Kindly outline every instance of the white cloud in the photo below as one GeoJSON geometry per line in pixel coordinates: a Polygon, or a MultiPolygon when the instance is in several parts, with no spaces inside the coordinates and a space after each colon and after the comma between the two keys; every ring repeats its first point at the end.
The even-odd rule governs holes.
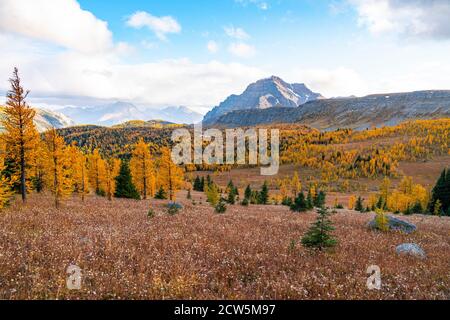
{"type": "Polygon", "coordinates": [[[269,6],[268,2],[267,2],[263,0],[235,0],[235,1],[243,6],[247,6],[248,4],[252,4],[256,5],[259,9],[264,10],[268,10],[269,6]]]}
{"type": "Polygon", "coordinates": [[[224,30],[227,35],[232,38],[239,40],[246,40],[250,38],[250,36],[241,28],[236,28],[233,26],[227,26],[229,27],[224,27],[224,30]]]}
{"type": "Polygon", "coordinates": [[[217,42],[212,40],[207,43],[207,48],[210,53],[217,53],[219,49],[219,46],[217,42]]]}
{"type": "Polygon", "coordinates": [[[364,95],[368,93],[368,87],[365,80],[360,75],[357,71],[346,67],[340,67],[335,69],[315,68],[308,68],[302,69],[294,68],[286,75],[290,82],[297,82],[301,81],[303,82],[314,91],[318,92],[327,97],[347,96],[354,95],[364,95]]]}
{"type": "Polygon", "coordinates": [[[129,17],[127,21],[127,25],[131,27],[139,29],[145,27],[149,29],[154,32],[157,37],[162,40],[167,40],[166,34],[171,33],[177,33],[181,32],[181,27],[177,20],[170,16],[157,17],[143,11],[138,11],[129,17]]]}
{"type": "Polygon", "coordinates": [[[250,58],[254,56],[256,52],[256,49],[252,46],[242,42],[238,42],[238,43],[231,43],[228,49],[230,53],[238,57],[243,58],[250,58]]]}
{"type": "MultiPolygon", "coordinates": [[[[64,52],[48,50],[40,47],[32,52],[23,48],[33,48],[33,43],[25,39],[19,39],[14,45],[9,45],[7,50],[0,50],[0,92],[7,90],[7,79],[11,76],[12,68],[18,66],[25,88],[31,90],[30,99],[42,97],[51,98],[59,98],[59,104],[73,104],[81,99],[114,100],[122,100],[154,106],[179,105],[185,105],[196,107],[213,106],[225,98],[232,92],[239,92],[249,83],[265,75],[261,69],[237,63],[224,63],[217,61],[211,61],[204,63],[195,63],[188,59],[181,59],[161,60],[148,63],[131,64],[122,62],[116,52],[94,55],[66,51],[64,52]]],[[[0,45],[4,42],[11,43],[10,39],[3,39],[0,34],[0,45]]],[[[52,99],[41,99],[49,102],[52,99]]]]}
{"type": "Polygon", "coordinates": [[[0,32],[7,32],[45,41],[67,48],[88,53],[92,53],[106,51],[112,47],[112,35],[109,30],[106,22],[98,19],[91,13],[81,9],[77,1],[73,0],[0,0],[0,32]]]}
{"type": "Polygon", "coordinates": [[[371,32],[376,34],[383,33],[398,33],[408,37],[442,39],[450,39],[450,1],[446,0],[347,0],[356,7],[359,17],[359,24],[367,27],[371,32]]]}

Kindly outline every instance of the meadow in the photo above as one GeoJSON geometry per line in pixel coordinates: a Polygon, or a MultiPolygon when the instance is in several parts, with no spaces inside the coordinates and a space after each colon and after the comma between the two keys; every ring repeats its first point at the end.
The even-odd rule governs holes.
{"type": "Polygon", "coordinates": [[[418,231],[409,235],[397,232],[369,231],[366,225],[373,217],[374,213],[361,213],[345,209],[336,211],[331,218],[336,229],[333,233],[339,243],[335,248],[322,252],[311,252],[298,242],[315,218],[315,212],[293,213],[285,206],[229,205],[226,214],[217,214],[206,201],[204,193],[192,192],[192,200],[187,200],[185,190],[177,193],[177,200],[184,208],[176,215],[167,215],[166,200],[147,200],[139,201],[88,196],[84,203],[76,196],[70,197],[56,210],[51,195],[31,195],[26,204],[16,201],[0,215],[0,299],[450,299],[450,236],[450,218],[420,215],[401,217],[418,225],[418,231]],[[419,243],[427,253],[427,259],[396,255],[395,246],[407,242],[419,243]],[[66,269],[73,263],[82,269],[82,285],[80,290],[68,290],[66,269]],[[366,269],[371,265],[381,266],[382,290],[368,290],[366,269]],[[155,217],[146,216],[150,207],[155,211],[155,217]]]}

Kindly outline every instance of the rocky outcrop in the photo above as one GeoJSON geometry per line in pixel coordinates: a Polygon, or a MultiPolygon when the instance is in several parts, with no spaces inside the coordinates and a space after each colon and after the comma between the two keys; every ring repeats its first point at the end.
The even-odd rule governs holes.
{"type": "Polygon", "coordinates": [[[205,124],[213,123],[221,116],[233,111],[242,110],[257,109],[257,110],[282,107],[291,108],[295,108],[307,102],[322,98],[320,94],[313,92],[303,84],[288,84],[279,77],[273,76],[269,78],[260,80],[248,86],[246,90],[240,95],[232,95],[219,105],[212,110],[204,117],[203,122],[205,124]]]}
{"type": "Polygon", "coordinates": [[[396,247],[396,253],[400,255],[408,255],[416,257],[421,259],[425,259],[426,258],[426,254],[424,250],[418,245],[414,243],[405,243],[396,247]]]}
{"type": "Polygon", "coordinates": [[[299,123],[323,130],[334,130],[340,128],[352,128],[360,131],[374,126],[395,125],[405,120],[422,119],[432,119],[446,117],[450,117],[450,91],[421,91],[417,92],[373,95],[359,98],[348,98],[322,99],[308,102],[296,108],[286,108],[280,107],[261,110],[257,109],[233,111],[221,116],[215,121],[214,125],[229,127],[252,126],[275,123],[299,123]]]}
{"type": "MultiPolygon", "coordinates": [[[[388,222],[389,230],[396,231],[400,231],[409,234],[415,231],[416,231],[417,227],[413,224],[400,219],[396,218],[392,216],[388,216],[388,222]]],[[[373,220],[369,222],[368,227],[371,229],[378,229],[377,221],[374,218],[373,220]]]]}

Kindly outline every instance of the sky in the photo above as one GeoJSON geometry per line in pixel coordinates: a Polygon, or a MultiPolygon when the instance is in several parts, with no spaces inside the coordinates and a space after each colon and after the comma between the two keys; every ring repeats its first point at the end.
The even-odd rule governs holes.
{"type": "Polygon", "coordinates": [[[291,83],[304,83],[313,90],[329,97],[421,90],[450,89],[450,0],[156,0],[138,1],[78,0],[0,0],[0,95],[4,96],[13,67],[18,66],[25,87],[31,90],[30,99],[33,103],[50,108],[68,105],[98,105],[117,100],[135,103],[139,106],[159,107],[184,105],[202,113],[217,105],[229,95],[241,93],[247,85],[259,79],[276,75],[291,83]]]}

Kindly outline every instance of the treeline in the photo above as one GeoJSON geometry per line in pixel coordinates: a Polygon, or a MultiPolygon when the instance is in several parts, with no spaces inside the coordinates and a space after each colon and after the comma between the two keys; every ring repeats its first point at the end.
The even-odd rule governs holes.
{"type": "Polygon", "coordinates": [[[397,188],[392,189],[390,180],[385,176],[377,194],[372,194],[366,202],[362,197],[350,196],[348,207],[357,211],[364,212],[376,211],[378,209],[395,213],[402,213],[406,215],[413,214],[430,214],[440,216],[446,215],[450,217],[450,169],[444,169],[437,182],[434,188],[429,192],[424,187],[419,184],[414,184],[412,177],[404,177],[397,188]]]}
{"type": "Polygon", "coordinates": [[[13,77],[9,80],[11,87],[7,94],[7,100],[3,116],[1,121],[4,131],[0,136],[0,206],[5,207],[16,193],[20,194],[24,203],[31,191],[40,192],[47,190],[53,194],[56,208],[64,198],[74,193],[79,195],[82,201],[89,194],[94,193],[100,196],[106,196],[110,201],[114,197],[121,197],[138,199],[156,195],[156,190],[162,190],[172,201],[175,197],[175,192],[183,186],[184,171],[172,162],[170,152],[167,147],[158,148],[156,152],[152,152],[152,145],[144,142],[141,137],[134,146],[130,146],[131,154],[130,160],[122,160],[116,157],[104,157],[97,148],[90,152],[84,148],[80,148],[75,141],[68,145],[55,129],[51,129],[40,135],[35,128],[34,121],[35,112],[26,102],[28,92],[22,88],[17,69],[14,69],[13,77]]]}

